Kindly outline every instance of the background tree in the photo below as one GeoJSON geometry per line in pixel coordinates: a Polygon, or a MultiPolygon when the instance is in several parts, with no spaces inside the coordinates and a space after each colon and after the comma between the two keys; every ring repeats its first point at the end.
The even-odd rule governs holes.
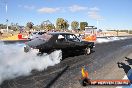
{"type": "Polygon", "coordinates": [[[88,23],[86,22],[80,22],[80,30],[85,30],[85,27],[89,26],[88,25],[88,23]]]}
{"type": "Polygon", "coordinates": [[[55,29],[54,23],[53,25],[49,20],[45,20],[47,21],[43,21],[41,24],[41,28],[44,30],[50,30],[55,29]]]}
{"type": "Polygon", "coordinates": [[[0,24],[0,29],[6,29],[6,25],[2,24],[0,24]]]}
{"type": "Polygon", "coordinates": [[[48,24],[47,26],[46,24],[46,29],[49,30],[55,29],[55,28],[54,24],[48,24]]]}
{"type": "Polygon", "coordinates": [[[44,26],[41,22],[40,28],[43,30],[44,30],[44,26]]]}
{"type": "Polygon", "coordinates": [[[32,27],[34,28],[32,29],[36,29],[34,30],[40,31],[41,29],[40,25],[36,25],[32,27]]]}
{"type": "Polygon", "coordinates": [[[10,24],[9,29],[13,30],[14,31],[20,30],[19,29],[18,23],[11,23],[11,26],[10,24]]]}
{"type": "Polygon", "coordinates": [[[29,29],[30,31],[32,29],[34,24],[32,22],[28,22],[26,25],[29,29]]]}
{"type": "Polygon", "coordinates": [[[67,20],[65,20],[63,24],[64,24],[64,29],[66,29],[66,31],[69,27],[69,24],[67,20]]]}
{"type": "Polygon", "coordinates": [[[71,23],[71,27],[74,31],[74,29],[78,29],[79,25],[80,24],[76,21],[74,21],[71,23]]]}
{"type": "Polygon", "coordinates": [[[69,25],[67,20],[65,20],[62,18],[58,18],[56,22],[56,26],[57,30],[61,30],[68,29],[69,25]]]}

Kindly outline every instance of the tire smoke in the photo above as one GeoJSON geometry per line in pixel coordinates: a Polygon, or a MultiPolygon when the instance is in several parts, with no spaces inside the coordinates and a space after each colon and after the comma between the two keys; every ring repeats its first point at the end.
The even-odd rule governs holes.
{"type": "Polygon", "coordinates": [[[22,44],[14,44],[6,45],[2,43],[0,43],[1,47],[0,45],[0,84],[5,80],[7,80],[15,78],[21,76],[25,76],[30,75],[32,70],[36,70],[41,71],[45,69],[49,66],[54,66],[56,64],[60,63],[60,61],[62,58],[62,54],[61,50],[55,51],[50,54],[46,54],[41,56],[37,56],[37,52],[36,51],[32,51],[28,53],[24,53],[23,49],[24,45],[22,44]]]}

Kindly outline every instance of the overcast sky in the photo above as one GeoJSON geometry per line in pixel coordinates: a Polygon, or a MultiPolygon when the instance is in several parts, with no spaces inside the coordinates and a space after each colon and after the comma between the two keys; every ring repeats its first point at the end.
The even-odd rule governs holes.
{"type": "Polygon", "coordinates": [[[49,20],[53,23],[55,23],[57,18],[62,18],[66,19],[70,23],[75,20],[79,22],[81,21],[85,21],[88,22],[89,25],[93,25],[96,26],[96,21],[99,20],[99,27],[102,28],[132,28],[132,0],[6,0],[8,4],[8,13],[6,16],[5,5],[3,2],[5,0],[0,0],[0,23],[3,23],[4,25],[6,17],[8,17],[10,23],[12,22],[16,23],[16,22],[20,24],[21,25],[26,25],[27,22],[31,21],[36,25],[41,23],[42,21],[49,20]]]}

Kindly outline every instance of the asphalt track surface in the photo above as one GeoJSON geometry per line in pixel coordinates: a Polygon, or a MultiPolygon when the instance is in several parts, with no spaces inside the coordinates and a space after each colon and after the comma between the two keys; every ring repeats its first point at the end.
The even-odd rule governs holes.
{"type": "MultiPolygon", "coordinates": [[[[0,88],[47,88],[80,88],[82,87],[79,80],[81,77],[81,69],[83,66],[88,70],[90,79],[121,79],[125,74],[125,72],[119,68],[117,62],[123,62],[125,57],[132,52],[132,39],[125,39],[127,40],[123,40],[106,43],[98,44],[96,44],[96,46],[93,50],[93,52],[89,55],[85,55],[77,53],[72,53],[74,54],[65,56],[65,59],[55,66],[49,67],[45,70],[40,72],[36,71],[32,71],[32,75],[24,77],[20,77],[10,80],[5,81],[1,84],[0,88]]],[[[89,86],[86,88],[98,88],[98,86],[89,86]]],[[[110,86],[109,88],[113,88],[113,86],[110,86]]],[[[107,88],[107,87],[106,86],[103,88],[107,88]]],[[[102,88],[101,86],[100,88],[102,88]]]]}

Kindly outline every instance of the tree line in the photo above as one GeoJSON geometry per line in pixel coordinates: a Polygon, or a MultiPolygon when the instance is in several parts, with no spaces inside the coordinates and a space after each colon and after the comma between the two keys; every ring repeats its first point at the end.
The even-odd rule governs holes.
{"type": "Polygon", "coordinates": [[[80,22],[80,23],[76,21],[72,21],[71,24],[66,20],[62,18],[58,18],[56,21],[56,24],[52,24],[49,20],[45,21],[44,21],[39,25],[34,25],[34,23],[32,22],[27,22],[26,27],[27,30],[35,29],[38,30],[53,30],[51,29],[60,30],[68,30],[71,25],[71,29],[74,30],[84,30],[87,25],[88,27],[88,23],[86,22],[80,22]]]}
{"type": "Polygon", "coordinates": [[[26,25],[26,26],[28,30],[32,29],[36,29],[40,30],[38,29],[45,30],[50,30],[54,29],[59,30],[68,30],[69,28],[69,26],[71,26],[71,29],[74,30],[84,30],[87,25],[88,27],[88,23],[86,22],[80,22],[80,23],[76,21],[72,21],[70,25],[69,23],[67,20],[66,20],[62,18],[58,18],[56,21],[56,24],[52,24],[49,20],[43,22],[39,25],[34,26],[33,22],[28,22],[26,25]]]}
{"type": "MultiPolygon", "coordinates": [[[[87,22],[83,22],[73,21],[70,23],[65,19],[61,18],[57,18],[56,23],[57,24],[53,24],[49,21],[50,20],[44,21],[39,25],[34,25],[34,23],[32,22],[27,22],[25,28],[27,30],[35,29],[36,30],[53,30],[51,29],[60,30],[68,30],[70,27],[71,25],[71,29],[74,30],[84,30],[87,25],[88,27],[88,23],[87,22]]],[[[19,27],[18,23],[13,24],[12,22],[11,25],[7,26],[10,28],[8,29],[15,30],[13,31],[19,30],[20,27],[19,27]]],[[[0,29],[6,29],[6,25],[0,24],[0,29]]]]}
{"type": "MultiPolygon", "coordinates": [[[[8,29],[12,29],[11,30],[15,31],[19,30],[20,26],[19,27],[18,23],[11,23],[8,27],[8,29]]],[[[7,27],[7,25],[1,24],[0,25],[0,29],[6,29],[7,27]]]]}

